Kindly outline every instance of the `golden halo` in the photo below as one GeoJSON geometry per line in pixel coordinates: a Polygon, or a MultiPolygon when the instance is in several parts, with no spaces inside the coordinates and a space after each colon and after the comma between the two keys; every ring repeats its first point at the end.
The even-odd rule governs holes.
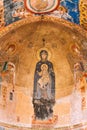
{"type": "Polygon", "coordinates": [[[48,61],[51,57],[51,53],[48,48],[44,48],[46,47],[38,49],[37,53],[37,57],[39,61],[41,58],[40,57],[40,53],[42,50],[46,50],[48,53],[48,61]]]}
{"type": "Polygon", "coordinates": [[[16,54],[17,47],[16,43],[8,44],[6,43],[5,47],[3,48],[8,56],[11,57],[16,54]]]}
{"type": "Polygon", "coordinates": [[[41,70],[44,70],[45,67],[45,70],[48,70],[48,65],[46,64],[42,64],[41,66],[41,70]]]}
{"type": "Polygon", "coordinates": [[[70,46],[70,50],[74,55],[78,55],[80,52],[80,48],[78,44],[76,43],[72,43],[70,46]]]}

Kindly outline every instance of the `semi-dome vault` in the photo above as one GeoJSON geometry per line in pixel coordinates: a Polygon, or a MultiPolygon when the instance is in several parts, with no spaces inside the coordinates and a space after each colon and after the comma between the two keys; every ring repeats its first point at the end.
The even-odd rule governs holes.
{"type": "MultiPolygon", "coordinates": [[[[82,42],[84,41],[84,36],[78,30],[80,29],[76,29],[71,23],[72,28],[67,24],[66,26],[59,21],[54,21],[57,19],[52,20],[47,18],[47,20],[42,20],[41,22],[40,17],[32,20],[34,21],[25,23],[19,27],[18,27],[15,29],[11,29],[11,31],[9,32],[0,39],[1,45],[1,57],[0,55],[1,62],[7,62],[11,61],[15,64],[16,70],[16,83],[17,87],[29,87],[32,91],[33,86],[33,82],[35,66],[36,62],[40,60],[38,52],[39,53],[41,49],[46,49],[48,52],[48,59],[52,61],[54,65],[54,69],[56,74],[56,87],[57,91],[55,92],[62,92],[56,95],[59,97],[64,96],[71,93],[73,85],[73,71],[74,63],[76,63],[78,59],[78,54],[75,54],[73,47],[74,46],[78,47],[81,52],[83,46],[82,42]]],[[[86,43],[86,38],[85,41],[86,43]]]]}
{"type": "MultiPolygon", "coordinates": [[[[55,73],[55,96],[56,100],[57,100],[65,96],[67,96],[71,94],[75,84],[74,83],[74,70],[76,66],[78,63],[84,66],[86,62],[87,52],[87,47],[86,45],[87,41],[87,37],[84,30],[83,30],[79,27],[77,25],[73,25],[72,23],[65,22],[64,20],[60,20],[46,16],[42,17],[38,16],[39,17],[32,17],[32,16],[28,19],[19,21],[8,27],[0,33],[0,57],[1,85],[1,94],[2,92],[1,100],[2,100],[1,104],[4,110],[3,112],[7,113],[7,109],[9,110],[10,108],[11,112],[15,111],[12,113],[11,118],[9,117],[10,113],[8,113],[8,117],[2,117],[0,114],[0,118],[7,120],[13,120],[13,122],[19,121],[25,123],[29,122],[28,117],[30,117],[26,115],[30,115],[33,114],[33,110],[32,103],[31,99],[33,95],[34,80],[34,76],[36,64],[40,59],[40,54],[41,50],[43,50],[47,51],[48,55],[48,60],[53,64],[53,68],[55,73]],[[10,101],[9,100],[13,100],[12,106],[16,106],[14,107],[9,108],[10,101]],[[29,111],[30,109],[31,107],[31,112],[29,111]],[[13,93],[13,98],[12,96],[13,93]],[[21,106],[21,111],[20,109],[21,106]]],[[[55,105],[55,113],[57,112],[57,108],[55,105]]],[[[85,67],[84,73],[85,72],[87,68],[85,67]]]]}

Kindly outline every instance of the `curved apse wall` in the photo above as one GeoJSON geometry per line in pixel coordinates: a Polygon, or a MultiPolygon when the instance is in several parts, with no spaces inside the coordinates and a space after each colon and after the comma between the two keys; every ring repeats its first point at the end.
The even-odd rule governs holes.
{"type": "MultiPolygon", "coordinates": [[[[48,125],[49,127],[56,128],[62,127],[62,129],[66,129],[66,127],[70,129],[73,127],[82,127],[82,125],[86,125],[87,119],[86,115],[87,110],[86,106],[87,99],[86,95],[87,85],[86,80],[87,74],[87,60],[86,62],[87,56],[87,36],[85,31],[78,26],[61,19],[56,18],[48,16],[44,16],[43,19],[39,16],[35,17],[30,15],[27,19],[19,21],[7,27],[1,31],[0,36],[0,72],[1,70],[0,77],[1,90],[0,101],[0,123],[3,128],[8,127],[18,129],[22,128],[23,129],[29,129],[35,125],[46,126],[48,125]],[[55,75],[55,104],[53,108],[53,118],[49,120],[50,119],[44,120],[39,120],[34,118],[34,106],[32,101],[33,97],[34,79],[36,64],[39,60],[41,65],[40,56],[41,50],[45,50],[48,54],[47,61],[45,61],[45,66],[51,67],[50,73],[45,76],[50,75],[47,77],[52,76],[49,74],[54,71],[55,75]],[[53,69],[52,67],[53,64],[53,69]]],[[[41,76],[39,80],[36,78],[39,83],[42,81],[41,76]]],[[[39,99],[40,103],[43,101],[39,99]]],[[[41,68],[39,67],[37,71],[41,68]]],[[[42,73],[39,74],[42,75],[42,73]]],[[[45,71],[48,72],[50,71],[45,71]]],[[[47,94],[49,97],[48,93],[47,94]]]]}

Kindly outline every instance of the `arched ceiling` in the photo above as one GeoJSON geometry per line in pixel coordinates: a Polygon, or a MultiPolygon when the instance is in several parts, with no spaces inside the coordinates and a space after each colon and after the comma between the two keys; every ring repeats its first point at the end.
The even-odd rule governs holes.
{"type": "Polygon", "coordinates": [[[76,62],[80,61],[78,54],[75,53],[73,49],[74,46],[78,47],[80,51],[84,51],[87,47],[84,47],[84,43],[87,43],[87,37],[85,31],[80,28],[80,27],[64,21],[65,20],[57,20],[57,18],[53,18],[46,16],[45,16],[42,20],[40,16],[36,17],[31,17],[28,18],[28,19],[17,22],[12,25],[7,27],[1,34],[0,43],[0,60],[2,65],[5,61],[9,62],[10,61],[14,63],[16,67],[16,85],[20,87],[28,87],[33,88],[33,81],[34,75],[35,65],[38,61],[38,52],[39,52],[41,48],[46,48],[51,56],[50,55],[50,59],[53,63],[56,76],[56,87],[57,91],[55,91],[60,93],[57,97],[65,96],[66,95],[70,93],[71,93],[73,86],[73,67],[76,62]],[[43,38],[45,42],[44,44],[43,42],[43,38]],[[31,21],[28,20],[31,19],[31,21]]]}
{"type": "MultiPolygon", "coordinates": [[[[81,79],[85,77],[87,73],[87,35],[86,30],[85,30],[78,25],[74,24],[73,23],[63,19],[54,17],[49,15],[32,15],[30,14],[26,19],[22,19],[7,26],[0,31],[0,84],[2,89],[1,90],[0,118],[3,122],[6,121],[14,124],[18,123],[18,124],[20,128],[20,123],[26,124],[23,123],[31,123],[31,118],[33,114],[33,110],[31,98],[32,98],[33,89],[34,85],[34,77],[36,64],[40,59],[40,51],[43,49],[47,51],[48,53],[48,59],[53,65],[55,76],[55,89],[56,93],[55,95],[57,103],[54,109],[55,109],[55,113],[58,114],[59,119],[58,121],[58,125],[63,124],[64,122],[65,126],[68,118],[69,122],[71,126],[70,119],[71,121],[70,116],[67,116],[68,112],[70,115],[70,103],[67,103],[66,98],[68,96],[70,101],[71,100],[70,98],[72,94],[72,91],[74,87],[75,89],[74,76],[74,70],[75,70],[74,66],[79,64],[83,65],[84,69],[84,75],[81,75],[82,73],[81,74],[77,76],[81,81],[81,86],[78,85],[77,90],[84,87],[87,89],[87,85],[82,82],[85,80],[81,79]],[[61,98],[64,101],[63,105],[61,102],[61,98]],[[58,105],[58,99],[61,104],[61,105],[58,105]],[[81,78],[80,76],[84,76],[81,78]],[[29,118],[30,116],[30,120],[29,122],[29,118]],[[64,119],[65,116],[65,121],[64,119]],[[64,120],[65,122],[62,121],[64,120]]],[[[76,100],[76,95],[73,101],[76,101],[75,106],[76,104],[77,106],[76,108],[78,112],[78,108],[78,104],[81,105],[78,101],[78,95],[76,100]]],[[[72,114],[75,113],[74,109],[72,114]]],[[[79,70],[80,72],[83,70],[79,70]]],[[[73,103],[72,106],[74,107],[73,103]]],[[[75,116],[76,118],[76,113],[75,116]]],[[[67,127],[70,128],[72,127],[67,127]]]]}
{"type": "MultiPolygon", "coordinates": [[[[4,0],[0,0],[0,29],[4,28],[3,27],[8,25],[16,21],[20,20],[29,16],[30,15],[34,15],[35,17],[38,15],[31,14],[32,10],[28,11],[25,5],[25,1],[30,2],[32,2],[32,8],[33,10],[33,5],[39,9],[41,8],[45,9],[45,7],[48,12],[49,7],[51,6],[48,4],[49,0],[44,1],[40,0],[33,0],[35,1],[29,0],[7,0],[9,1],[4,0]],[[48,6],[49,5],[49,6],[48,10],[45,6],[46,2],[48,6]],[[36,1],[37,5],[34,4],[36,1]]],[[[55,9],[52,5],[52,9],[55,11],[45,14],[46,15],[50,15],[52,17],[56,17],[68,20],[69,21],[74,23],[79,24],[84,28],[87,29],[87,12],[86,14],[87,8],[87,1],[85,0],[52,0],[55,1],[60,1],[58,2],[54,2],[59,4],[58,8],[57,6],[54,7],[56,7],[55,9]]],[[[45,13],[46,13],[46,12],[44,9],[45,13]]],[[[52,4],[53,6],[53,3],[52,4]]],[[[50,10],[51,12],[51,9],[50,10]]]]}

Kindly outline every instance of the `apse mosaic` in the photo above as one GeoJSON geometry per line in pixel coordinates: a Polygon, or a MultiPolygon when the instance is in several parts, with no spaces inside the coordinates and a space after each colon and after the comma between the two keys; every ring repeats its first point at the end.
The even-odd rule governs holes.
{"type": "Polygon", "coordinates": [[[0,28],[4,28],[3,27],[8,25],[12,23],[25,18],[31,15],[37,16],[38,15],[44,14],[45,15],[51,15],[51,16],[64,19],[74,23],[79,24],[84,28],[86,29],[87,27],[87,16],[86,12],[87,8],[86,9],[87,5],[87,2],[84,0],[79,0],[81,1],[77,0],[51,0],[51,3],[50,0],[11,0],[5,1],[7,0],[1,0],[0,3],[0,28]]]}
{"type": "Polygon", "coordinates": [[[0,57],[0,130],[36,130],[40,128],[45,130],[49,128],[53,130],[55,129],[70,130],[80,130],[87,129],[87,34],[85,29],[87,28],[87,9],[86,11],[87,4],[87,0],[24,0],[0,0],[0,57]]]}
{"type": "MultiPolygon", "coordinates": [[[[6,130],[10,129],[14,130],[41,129],[48,129],[46,128],[54,129],[71,130],[87,128],[87,35],[85,30],[72,23],[66,22],[62,19],[63,20],[58,20],[54,17],[50,18],[47,14],[42,20],[41,17],[37,17],[29,16],[31,20],[30,22],[29,19],[20,20],[17,24],[13,23],[11,27],[6,27],[4,32],[0,33],[1,38],[0,39],[0,128],[6,130]]],[[[34,15],[40,15],[39,13],[34,15]]]]}

